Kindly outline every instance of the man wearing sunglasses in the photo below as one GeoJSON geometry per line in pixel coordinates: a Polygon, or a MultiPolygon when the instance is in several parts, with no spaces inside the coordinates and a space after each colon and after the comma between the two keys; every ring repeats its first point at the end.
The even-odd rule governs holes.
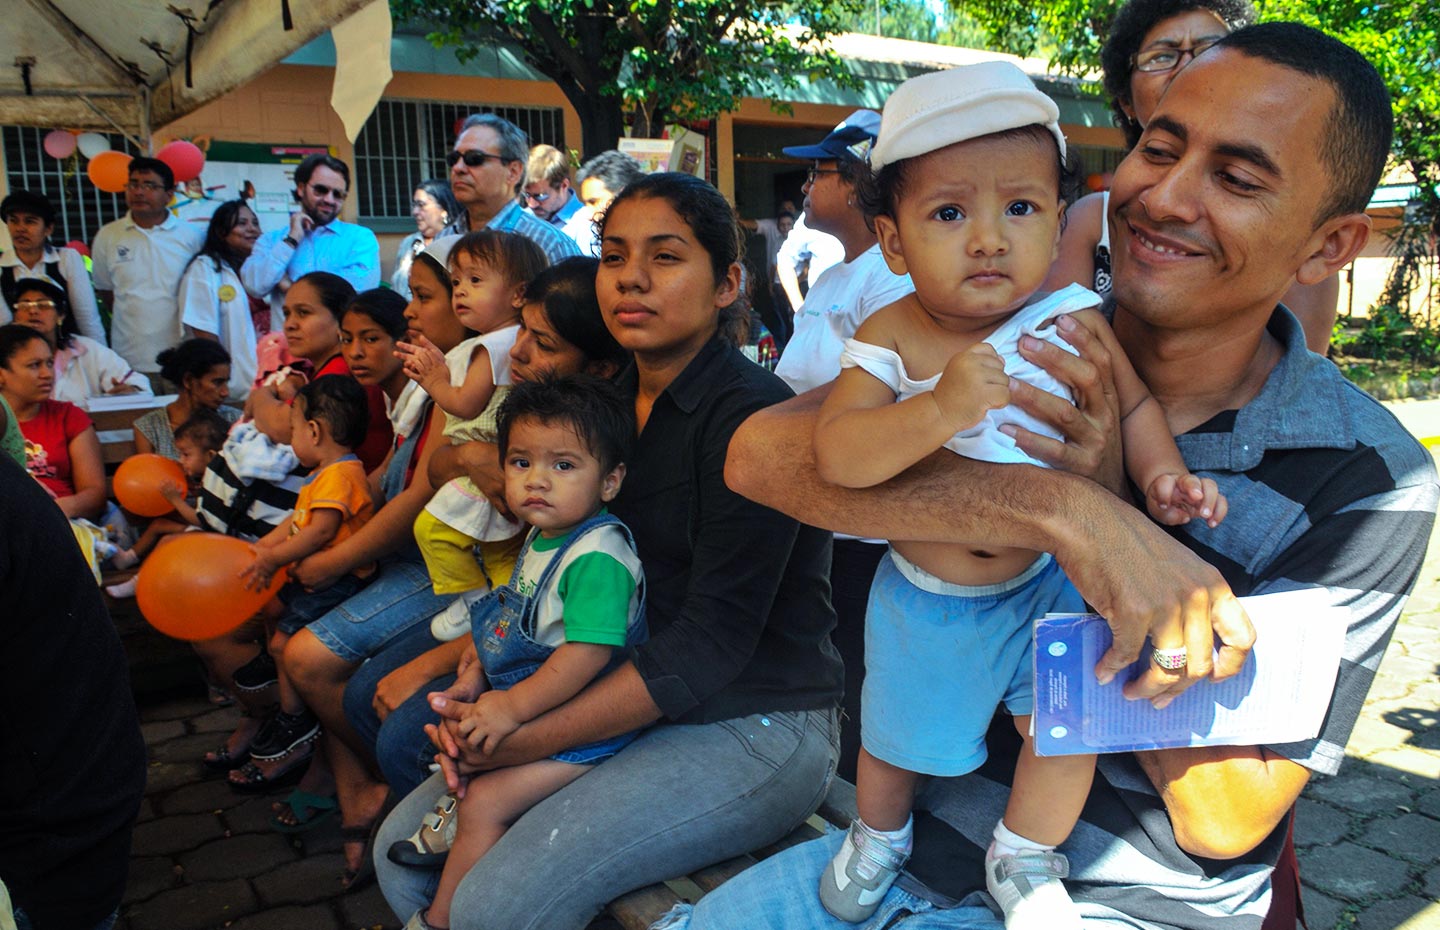
{"type": "Polygon", "coordinates": [[[380,279],[380,256],[377,238],[369,229],[337,219],[349,189],[350,175],[348,164],[328,154],[318,153],[307,156],[296,168],[294,197],[300,209],[291,214],[289,228],[264,233],[241,269],[241,279],[247,291],[257,296],[268,296],[272,311],[272,326],[280,329],[284,296],[291,283],[311,271],[324,271],[339,275],[359,291],[377,287],[380,279]]]}
{"type": "Polygon", "coordinates": [[[580,253],[577,244],[557,227],[523,208],[519,200],[528,162],[528,140],[523,130],[501,117],[489,113],[470,115],[462,125],[453,150],[447,155],[452,193],[464,210],[444,231],[444,235],[459,234],[484,228],[524,235],[540,246],[552,264],[580,253]]]}

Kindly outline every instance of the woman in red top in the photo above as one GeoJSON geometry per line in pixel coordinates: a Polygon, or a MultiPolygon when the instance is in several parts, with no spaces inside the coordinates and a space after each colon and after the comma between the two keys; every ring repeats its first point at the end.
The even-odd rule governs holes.
{"type": "MultiPolygon", "coordinates": [[[[284,308],[284,332],[290,353],[310,364],[312,379],[331,374],[348,375],[350,370],[341,350],[340,321],[357,295],[352,286],[338,275],[316,271],[303,276],[292,284],[286,294],[284,308]]],[[[393,434],[386,412],[384,393],[378,385],[367,385],[366,393],[369,418],[366,439],[356,451],[367,471],[372,471],[382,463],[390,450],[393,434]]],[[[279,441],[287,441],[289,432],[288,402],[298,385],[280,385],[252,391],[252,412],[264,433],[279,441]]]]}
{"type": "Polygon", "coordinates": [[[88,416],[73,404],[48,399],[54,382],[53,352],[42,334],[28,327],[12,324],[0,328],[0,393],[12,408],[25,440],[27,471],[51,492],[62,512],[69,518],[98,517],[104,505],[104,472],[99,439],[88,416]]]}

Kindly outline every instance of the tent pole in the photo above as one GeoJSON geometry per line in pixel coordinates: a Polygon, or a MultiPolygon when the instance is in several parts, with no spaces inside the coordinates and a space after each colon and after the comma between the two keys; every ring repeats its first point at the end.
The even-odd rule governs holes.
{"type": "MultiPolygon", "coordinates": [[[[144,148],[148,153],[148,148],[128,130],[115,121],[110,115],[96,105],[88,96],[81,94],[78,98],[92,111],[138,148],[144,148]]],[[[142,116],[142,120],[145,124],[144,131],[148,140],[148,113],[142,116]]]]}

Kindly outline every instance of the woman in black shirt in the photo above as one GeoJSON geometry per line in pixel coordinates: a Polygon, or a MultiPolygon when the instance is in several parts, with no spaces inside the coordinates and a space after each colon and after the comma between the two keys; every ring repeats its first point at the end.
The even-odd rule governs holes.
{"type": "MultiPolygon", "coordinates": [[[[609,900],[631,889],[679,875],[777,840],[818,807],[836,763],[842,667],[828,637],[835,620],[829,601],[830,535],[735,495],[723,483],[724,458],[731,434],[750,413],[791,396],[788,387],[734,349],[735,320],[743,320],[739,228],[733,211],[716,189],[686,174],[659,174],[634,183],[611,205],[604,220],[597,292],[607,327],[635,359],[618,381],[634,397],[639,433],[622,491],[610,509],[631,527],[646,573],[650,639],[624,664],[564,705],[519,728],[488,758],[456,742],[451,729],[440,736],[461,772],[541,759],[565,747],[650,726],[632,745],[526,813],[464,879],[452,903],[453,927],[582,928],[609,900]]],[[[397,915],[406,920],[427,902],[427,874],[377,859],[382,888],[397,915]]],[[[447,786],[438,774],[406,798],[383,827],[376,847],[407,836],[447,786]]],[[[442,715],[461,719],[468,706],[452,700],[442,715]]]]}

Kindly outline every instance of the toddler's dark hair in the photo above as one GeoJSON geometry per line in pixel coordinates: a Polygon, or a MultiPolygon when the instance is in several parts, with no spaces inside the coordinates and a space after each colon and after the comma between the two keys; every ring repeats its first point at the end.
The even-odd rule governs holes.
{"type": "Polygon", "coordinates": [[[325,375],[306,384],[298,391],[295,402],[303,405],[302,412],[305,417],[325,423],[337,445],[353,450],[363,443],[368,432],[369,412],[365,389],[350,375],[325,375]]]}
{"type": "Polygon", "coordinates": [[[484,229],[464,234],[453,246],[448,257],[448,265],[454,270],[458,256],[464,255],[494,270],[510,284],[522,284],[531,280],[549,265],[548,258],[538,244],[529,238],[520,234],[484,229]]]}
{"type": "Polygon", "coordinates": [[[183,439],[192,442],[205,451],[218,452],[224,444],[230,425],[223,417],[212,409],[200,407],[174,431],[174,438],[177,442],[183,439]]]}
{"type": "MultiPolygon", "coordinates": [[[[925,156],[916,156],[887,164],[878,172],[867,172],[857,180],[855,184],[857,199],[869,227],[874,230],[873,217],[880,215],[894,217],[897,200],[901,197],[914,169],[914,163],[925,156]]],[[[1073,198],[1078,173],[1061,156],[1054,138],[1049,129],[1039,124],[1032,124],[982,136],[976,139],[1030,139],[1039,145],[1047,145],[1055,154],[1057,169],[1057,196],[1059,200],[1068,201],[1073,198]]]]}
{"type": "Polygon", "coordinates": [[[502,402],[497,414],[497,442],[502,462],[508,452],[510,433],[515,422],[521,419],[534,419],[546,425],[564,425],[572,428],[606,473],[629,459],[634,441],[635,424],[632,404],[613,383],[587,374],[576,374],[562,377],[548,376],[514,385],[502,402]]]}

